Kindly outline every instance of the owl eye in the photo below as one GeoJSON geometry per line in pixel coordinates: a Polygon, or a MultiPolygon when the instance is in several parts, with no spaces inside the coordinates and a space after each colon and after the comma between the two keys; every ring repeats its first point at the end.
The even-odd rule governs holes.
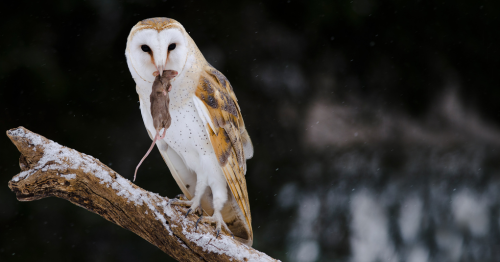
{"type": "Polygon", "coordinates": [[[174,42],[172,45],[171,43],[168,47],[168,51],[174,50],[176,48],[176,44],[174,42]]]}
{"type": "Polygon", "coordinates": [[[151,50],[149,46],[145,45],[141,45],[141,47],[142,51],[147,52],[151,52],[151,50]]]}

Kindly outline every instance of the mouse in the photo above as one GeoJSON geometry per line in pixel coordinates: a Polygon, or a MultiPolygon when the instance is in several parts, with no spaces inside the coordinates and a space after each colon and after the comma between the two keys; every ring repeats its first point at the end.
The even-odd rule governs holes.
{"type": "Polygon", "coordinates": [[[144,160],[145,160],[152,150],[158,139],[164,139],[167,130],[171,124],[171,117],[169,111],[169,101],[170,103],[168,92],[170,92],[172,88],[170,81],[176,76],[177,76],[178,72],[174,70],[164,70],[161,76],[157,71],[153,75],[155,76],[150,97],[150,102],[151,104],[150,109],[153,120],[153,124],[156,131],[156,134],[154,138],[151,146],[136,168],[134,175],[134,183],[138,169],[144,160]],[[164,130],[162,136],[160,133],[162,129],[164,130]]]}

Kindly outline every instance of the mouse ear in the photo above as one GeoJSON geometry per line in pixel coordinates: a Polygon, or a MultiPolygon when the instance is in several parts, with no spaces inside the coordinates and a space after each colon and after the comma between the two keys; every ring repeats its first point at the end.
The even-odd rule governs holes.
{"type": "Polygon", "coordinates": [[[174,70],[165,70],[164,72],[167,76],[168,74],[169,79],[171,79],[179,74],[178,73],[178,72],[174,70]]]}

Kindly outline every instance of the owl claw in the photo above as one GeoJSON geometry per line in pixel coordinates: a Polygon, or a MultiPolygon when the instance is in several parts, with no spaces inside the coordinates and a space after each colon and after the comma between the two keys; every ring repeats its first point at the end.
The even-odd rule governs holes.
{"type": "Polygon", "coordinates": [[[187,217],[192,210],[193,209],[189,208],[185,216],[186,219],[187,217]]]}
{"type": "MultiPolygon", "coordinates": [[[[169,204],[177,205],[182,206],[190,207],[187,212],[185,216],[185,218],[193,211],[197,214],[203,214],[203,211],[200,205],[196,203],[192,200],[182,200],[174,198],[175,199],[170,199],[169,204]]],[[[183,196],[184,195],[181,195],[181,199],[183,196]]]]}
{"type": "Polygon", "coordinates": [[[229,234],[234,240],[234,236],[233,234],[229,229],[227,225],[223,220],[219,212],[219,216],[215,214],[211,216],[200,216],[196,223],[195,228],[196,230],[199,223],[215,224],[216,226],[217,233],[217,237],[219,236],[222,229],[227,232],[228,236],[229,234]]]}
{"type": "Polygon", "coordinates": [[[203,216],[201,215],[197,221],[195,225],[195,230],[197,230],[197,227],[200,221],[202,220],[203,216]]]}
{"type": "Polygon", "coordinates": [[[216,237],[217,239],[220,233],[220,229],[217,229],[217,233],[216,237]]]}

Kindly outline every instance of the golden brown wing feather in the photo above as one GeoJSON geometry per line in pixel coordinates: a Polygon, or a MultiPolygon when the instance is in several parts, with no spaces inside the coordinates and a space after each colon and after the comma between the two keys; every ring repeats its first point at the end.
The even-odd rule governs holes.
{"type": "Polygon", "coordinates": [[[252,156],[245,157],[244,147],[252,144],[246,130],[237,100],[232,88],[227,78],[218,71],[212,67],[207,65],[200,77],[196,92],[196,96],[204,103],[213,124],[213,129],[208,124],[207,127],[211,142],[231,191],[246,219],[250,229],[252,232],[250,208],[245,177],[246,165],[246,159],[252,156]]]}

